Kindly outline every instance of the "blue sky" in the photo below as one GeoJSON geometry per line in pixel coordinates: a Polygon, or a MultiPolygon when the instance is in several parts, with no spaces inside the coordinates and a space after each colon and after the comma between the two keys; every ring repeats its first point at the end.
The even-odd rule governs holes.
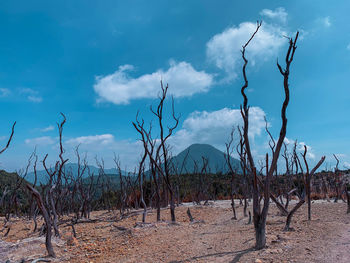
{"type": "Polygon", "coordinates": [[[47,152],[51,161],[57,158],[57,134],[56,122],[60,120],[60,112],[66,113],[67,121],[64,131],[64,143],[67,158],[75,162],[72,150],[79,143],[83,152],[87,152],[92,163],[95,156],[105,158],[106,167],[113,167],[113,152],[120,156],[123,165],[131,169],[140,155],[140,148],[137,142],[138,135],[131,125],[137,111],[146,119],[150,120],[149,106],[156,104],[160,78],[169,83],[169,92],[174,95],[176,111],[181,114],[180,126],[172,140],[174,155],[192,143],[209,143],[222,149],[232,126],[240,123],[238,111],[242,99],[239,92],[242,83],[239,50],[253,29],[256,20],[263,20],[263,27],[248,50],[249,103],[253,107],[251,130],[255,156],[258,160],[267,151],[263,115],[267,117],[272,132],[277,138],[280,125],[280,109],[283,98],[282,78],[275,65],[278,57],[282,64],[288,41],[283,35],[293,36],[298,29],[301,34],[290,77],[291,101],[287,111],[288,121],[287,137],[290,141],[295,139],[309,146],[310,161],[314,162],[322,155],[326,155],[328,165],[335,165],[330,154],[337,153],[342,161],[341,166],[350,166],[350,148],[348,142],[350,127],[350,118],[348,77],[350,72],[350,31],[348,25],[348,12],[350,5],[349,1],[300,1],[147,1],[2,1],[0,5],[0,108],[1,112],[0,143],[5,144],[12,124],[16,120],[17,124],[13,142],[7,152],[0,156],[0,169],[15,170],[23,166],[36,145],[40,160],[47,152]]]}

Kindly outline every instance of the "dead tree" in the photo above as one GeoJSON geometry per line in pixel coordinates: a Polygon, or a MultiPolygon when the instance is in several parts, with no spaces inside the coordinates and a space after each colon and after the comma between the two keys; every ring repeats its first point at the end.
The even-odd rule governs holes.
{"type": "Polygon", "coordinates": [[[308,163],[306,158],[307,152],[307,147],[308,146],[304,145],[304,152],[302,155],[304,162],[306,170],[305,174],[304,175],[305,193],[306,193],[308,205],[308,220],[311,220],[311,179],[318,168],[321,166],[325,159],[325,156],[321,157],[320,161],[319,161],[313,169],[309,172],[309,168],[308,163]]]}
{"type": "MultiPolygon", "coordinates": [[[[113,193],[112,188],[112,184],[111,179],[107,174],[106,176],[105,169],[104,160],[99,161],[96,156],[96,158],[95,158],[97,166],[99,169],[98,173],[97,186],[99,185],[99,180],[102,179],[101,190],[102,188],[102,200],[105,207],[107,207],[109,213],[112,209],[113,211],[113,206],[111,202],[111,194],[113,193]],[[105,188],[106,186],[106,190],[105,192],[105,188]]],[[[93,191],[96,191],[96,187],[95,189],[93,188],[94,174],[90,173],[90,169],[88,169],[89,176],[90,180],[90,183],[85,187],[86,189],[86,193],[84,194],[86,199],[86,206],[90,206],[91,199],[93,195],[93,191]]]]}
{"type": "MultiPolygon", "coordinates": [[[[284,229],[284,231],[289,231],[293,229],[290,226],[292,218],[295,213],[305,202],[305,194],[300,194],[301,197],[298,203],[289,211],[286,219],[286,223],[284,229]]],[[[303,171],[301,164],[296,151],[297,141],[295,141],[293,149],[293,159],[292,157],[293,163],[295,160],[296,170],[296,176],[298,173],[298,167],[300,166],[301,171],[303,171]]],[[[287,195],[287,200],[286,209],[288,209],[287,203],[288,204],[289,202],[289,196],[293,193],[297,191],[297,188],[293,188],[287,195]]],[[[287,159],[284,160],[287,162],[287,159]]],[[[304,188],[305,190],[305,185],[304,188]]]]}
{"type": "Polygon", "coordinates": [[[171,221],[174,222],[176,221],[175,214],[175,193],[172,181],[171,180],[171,174],[170,170],[171,166],[170,161],[170,154],[169,147],[167,144],[167,140],[172,136],[173,132],[177,127],[179,122],[179,117],[175,116],[174,105],[174,101],[172,97],[172,111],[171,115],[175,123],[171,126],[168,126],[168,133],[165,132],[163,114],[164,104],[167,94],[168,88],[167,84],[165,88],[161,81],[161,92],[159,98],[159,103],[155,111],[151,106],[150,109],[151,111],[157,119],[159,125],[160,133],[159,139],[157,145],[153,145],[155,148],[155,153],[151,154],[150,148],[150,143],[157,143],[152,141],[150,137],[150,133],[146,132],[141,123],[137,119],[137,123],[133,123],[134,126],[140,134],[143,133],[146,139],[147,143],[143,143],[144,148],[148,155],[151,163],[154,167],[157,173],[161,175],[166,191],[163,191],[165,199],[167,199],[169,193],[170,199],[170,207],[171,221]]]}
{"type": "Polygon", "coordinates": [[[161,201],[160,186],[162,178],[160,176],[158,171],[157,171],[155,163],[157,163],[160,156],[156,156],[154,160],[153,157],[156,142],[157,141],[152,139],[151,134],[152,127],[150,124],[150,126],[147,138],[148,144],[148,152],[150,169],[155,187],[156,199],[157,217],[157,221],[161,220],[160,210],[161,206],[161,201]]]}
{"type": "Polygon", "coordinates": [[[234,186],[234,178],[237,173],[236,168],[235,170],[232,166],[231,160],[231,156],[233,152],[233,148],[232,145],[234,138],[234,129],[232,129],[230,136],[230,138],[226,144],[225,142],[226,147],[226,151],[225,156],[226,162],[228,166],[229,170],[231,174],[231,182],[230,184],[231,188],[231,192],[230,197],[231,195],[231,205],[233,213],[233,220],[237,220],[236,212],[235,208],[234,195],[235,191],[234,186]]]}
{"type": "Polygon", "coordinates": [[[236,151],[239,156],[240,160],[240,164],[243,176],[243,188],[244,202],[244,206],[243,211],[244,217],[248,217],[247,210],[248,202],[247,198],[251,191],[249,191],[251,184],[250,185],[251,180],[251,176],[250,173],[247,173],[247,154],[244,147],[244,143],[243,134],[240,127],[238,125],[237,129],[238,128],[240,138],[239,142],[236,147],[236,151]]]}
{"type": "Polygon", "coordinates": [[[124,184],[123,173],[122,175],[121,164],[119,158],[119,156],[118,158],[114,152],[114,159],[113,159],[119,176],[120,194],[120,208],[119,206],[120,215],[121,219],[124,215],[124,213],[126,206],[126,201],[127,197],[126,190],[124,184]]]}
{"type": "Polygon", "coordinates": [[[300,200],[288,214],[287,216],[286,223],[284,229],[284,231],[290,231],[291,229],[290,224],[293,216],[296,211],[305,203],[305,199],[304,198],[300,200]]]}
{"type": "Polygon", "coordinates": [[[11,142],[14,134],[14,130],[16,123],[15,121],[12,126],[11,133],[6,145],[5,146],[4,148],[0,150],[0,155],[6,150],[7,150],[10,145],[11,142]]]}
{"type": "Polygon", "coordinates": [[[141,137],[141,142],[143,143],[144,147],[144,152],[142,155],[141,160],[138,167],[138,178],[140,193],[140,197],[143,208],[143,211],[142,222],[145,223],[147,212],[147,207],[144,198],[143,183],[144,185],[144,166],[148,153],[147,154],[147,149],[148,145],[147,144],[147,140],[145,135],[143,125],[144,127],[144,121],[142,120],[141,124],[138,120],[137,115],[136,117],[136,123],[133,122],[133,125],[138,132],[140,133],[141,137]]]}
{"type": "Polygon", "coordinates": [[[34,188],[31,185],[27,184],[27,188],[32,194],[35,199],[40,210],[44,218],[45,223],[46,227],[46,239],[45,243],[48,254],[48,256],[52,257],[56,256],[52,246],[51,238],[52,236],[52,223],[51,218],[48,211],[45,206],[42,198],[39,192],[34,188]]]}
{"type": "Polygon", "coordinates": [[[179,117],[175,116],[174,105],[174,101],[172,97],[172,116],[175,122],[173,126],[168,126],[168,131],[165,135],[163,120],[163,113],[164,101],[165,101],[168,89],[168,85],[164,88],[162,81],[161,84],[161,94],[159,98],[159,103],[155,112],[151,106],[151,111],[158,119],[159,126],[160,130],[160,143],[157,152],[156,156],[163,156],[162,157],[164,169],[160,169],[159,163],[156,167],[162,176],[165,183],[170,196],[170,205],[171,221],[174,222],[176,221],[175,214],[175,206],[174,191],[173,186],[171,180],[169,159],[170,157],[169,153],[169,149],[167,145],[167,141],[171,136],[173,132],[177,127],[179,122],[179,117]],[[160,155],[160,151],[162,154],[160,155]]]}
{"type": "Polygon", "coordinates": [[[350,190],[348,185],[346,185],[345,190],[346,195],[347,199],[347,214],[349,214],[350,212],[350,194],[349,190],[350,190]]]}
{"type": "MultiPolygon", "coordinates": [[[[63,126],[67,120],[65,116],[62,112],[61,114],[64,120],[57,124],[59,131],[59,158],[60,160],[55,163],[55,168],[50,170],[47,166],[46,161],[48,154],[46,154],[43,160],[43,165],[46,172],[49,177],[49,182],[47,186],[47,191],[43,187],[43,192],[45,200],[43,200],[43,196],[33,187],[29,184],[27,184],[27,188],[35,199],[38,206],[44,218],[45,223],[46,241],[46,248],[48,253],[50,257],[55,257],[54,251],[52,247],[51,239],[52,233],[52,227],[54,227],[56,237],[59,236],[58,223],[58,215],[56,209],[58,203],[61,196],[62,191],[61,184],[61,178],[63,170],[64,165],[69,159],[63,159],[63,155],[64,151],[62,144],[62,138],[63,126]]],[[[34,171],[36,171],[36,161],[34,164],[34,171]]]]}
{"type": "Polygon", "coordinates": [[[334,201],[336,204],[341,197],[341,185],[340,187],[341,182],[340,178],[341,174],[338,168],[339,162],[339,160],[335,154],[333,154],[333,155],[336,160],[336,165],[334,173],[335,181],[334,181],[336,193],[336,197],[335,197],[334,201]]]}
{"type": "MultiPolygon", "coordinates": [[[[14,134],[14,130],[16,123],[15,121],[12,126],[11,133],[6,145],[5,145],[3,149],[0,150],[0,155],[7,150],[10,145],[11,142],[14,134]]],[[[6,187],[5,188],[4,190],[0,201],[1,207],[3,206],[6,195],[7,195],[12,191],[6,187]]]]}
{"type": "MultiPolygon", "coordinates": [[[[16,123],[15,121],[12,126],[11,133],[6,145],[5,145],[3,149],[0,150],[0,155],[7,150],[10,145],[11,142],[14,134],[14,130],[16,123]]],[[[2,196],[0,202],[0,206],[1,204],[0,208],[1,207],[3,207],[5,198],[6,196],[7,195],[12,191],[6,187],[5,188],[2,194],[2,196]]],[[[8,218],[7,219],[8,221],[8,218]]]]}
{"type": "Polygon", "coordinates": [[[291,63],[293,60],[296,48],[296,44],[299,33],[297,32],[295,39],[289,38],[289,45],[285,60],[287,68],[283,69],[277,61],[277,66],[283,77],[283,81],[285,97],[281,110],[282,124],[279,137],[273,154],[271,164],[269,162],[268,154],[266,154],[266,175],[265,182],[260,190],[263,190],[264,198],[263,208],[261,210],[261,205],[259,201],[259,188],[258,177],[250,146],[248,133],[249,121],[249,114],[248,99],[245,93],[245,91],[248,86],[248,80],[246,74],[246,69],[248,62],[245,56],[246,47],[247,47],[258,31],[261,26],[261,22],[257,22],[257,28],[245,45],[243,45],[242,52],[242,58],[244,62],[243,71],[244,85],[242,86],[241,91],[243,98],[243,106],[241,106],[241,113],[243,120],[243,132],[244,146],[247,156],[250,172],[253,176],[253,217],[255,232],[256,246],[255,244],[256,249],[261,249],[265,247],[266,241],[266,221],[269,207],[270,193],[270,188],[269,190],[271,176],[272,176],[276,169],[277,163],[282,145],[286,134],[287,123],[286,110],[289,103],[289,82],[288,84],[291,63]]]}
{"type": "MultiPolygon", "coordinates": [[[[54,193],[54,189],[56,188],[56,184],[54,184],[54,178],[57,172],[58,166],[58,162],[56,163],[54,171],[46,167],[46,160],[48,156],[48,154],[46,154],[43,160],[43,165],[45,170],[49,176],[49,181],[48,188],[49,188],[45,195],[46,199],[46,204],[49,209],[46,210],[49,212],[50,218],[52,213],[53,217],[53,218],[52,222],[50,222],[53,226],[55,232],[55,236],[60,236],[58,228],[58,216],[56,210],[53,193],[54,193]]],[[[38,201],[37,197],[35,201],[38,201]]]]}

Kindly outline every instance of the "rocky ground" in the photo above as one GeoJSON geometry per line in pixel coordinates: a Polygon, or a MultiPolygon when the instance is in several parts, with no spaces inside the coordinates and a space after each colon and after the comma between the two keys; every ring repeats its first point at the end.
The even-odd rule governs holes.
{"type": "MultiPolygon", "coordinates": [[[[91,217],[91,221],[80,222],[75,226],[77,238],[72,238],[72,232],[69,226],[61,225],[61,238],[53,240],[55,251],[57,255],[57,259],[49,259],[53,262],[183,262],[350,262],[350,214],[346,214],[346,204],[317,201],[312,204],[312,221],[307,220],[306,204],[295,215],[291,225],[295,231],[282,232],[286,217],[280,216],[274,205],[271,203],[267,226],[267,248],[259,251],[254,250],[254,230],[252,224],[248,225],[248,218],[243,216],[243,210],[240,205],[237,209],[238,220],[232,220],[232,212],[229,201],[217,201],[205,206],[189,206],[196,222],[190,223],[186,212],[189,204],[176,208],[177,224],[169,223],[170,214],[168,209],[162,210],[162,222],[156,223],[155,211],[149,211],[147,218],[147,224],[140,224],[141,216],[133,211],[130,217],[117,221],[118,213],[104,211],[94,212],[91,217]]],[[[8,236],[0,241],[0,262],[22,262],[30,262],[35,259],[45,257],[44,238],[32,233],[33,222],[25,219],[12,219],[11,229],[8,236]]]]}

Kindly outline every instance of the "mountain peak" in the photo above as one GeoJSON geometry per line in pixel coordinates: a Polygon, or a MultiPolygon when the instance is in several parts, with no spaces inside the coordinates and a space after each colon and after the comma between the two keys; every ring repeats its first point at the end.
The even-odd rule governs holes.
{"type": "MultiPolygon", "coordinates": [[[[209,144],[202,144],[196,143],[191,145],[174,157],[171,160],[180,171],[179,172],[183,174],[188,173],[200,172],[203,167],[203,158],[207,159],[208,163],[207,172],[214,173],[225,173],[229,172],[228,167],[224,153],[213,146],[209,144]]],[[[231,165],[240,172],[239,160],[230,157],[231,165]]]]}

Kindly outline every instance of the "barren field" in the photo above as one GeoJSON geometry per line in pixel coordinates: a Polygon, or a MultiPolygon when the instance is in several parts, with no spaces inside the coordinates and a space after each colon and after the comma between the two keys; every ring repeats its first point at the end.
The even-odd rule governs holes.
{"type": "MultiPolygon", "coordinates": [[[[118,214],[105,211],[94,212],[91,216],[91,221],[80,222],[76,225],[77,239],[71,237],[71,228],[62,223],[60,230],[62,235],[61,239],[53,239],[54,246],[57,258],[50,262],[186,262],[350,262],[350,215],[346,215],[346,203],[329,203],[321,201],[314,202],[312,206],[312,221],[307,221],[306,204],[296,212],[291,225],[295,231],[287,232],[282,231],[286,217],[280,216],[274,205],[271,203],[267,226],[267,248],[259,251],[254,251],[254,232],[252,224],[247,225],[248,217],[243,217],[242,206],[237,207],[238,220],[232,220],[232,211],[230,207],[230,201],[216,201],[204,206],[183,205],[176,209],[177,223],[173,224],[169,223],[170,216],[168,209],[162,210],[162,222],[156,223],[155,211],[149,211],[147,218],[147,224],[141,224],[141,215],[133,210],[131,217],[118,221],[118,214]],[[190,223],[186,213],[188,206],[196,222],[190,223]]],[[[45,257],[44,237],[38,237],[38,233],[32,234],[33,222],[28,220],[20,219],[12,219],[11,231],[7,237],[0,242],[0,262],[30,262],[34,259],[45,257]]]]}

